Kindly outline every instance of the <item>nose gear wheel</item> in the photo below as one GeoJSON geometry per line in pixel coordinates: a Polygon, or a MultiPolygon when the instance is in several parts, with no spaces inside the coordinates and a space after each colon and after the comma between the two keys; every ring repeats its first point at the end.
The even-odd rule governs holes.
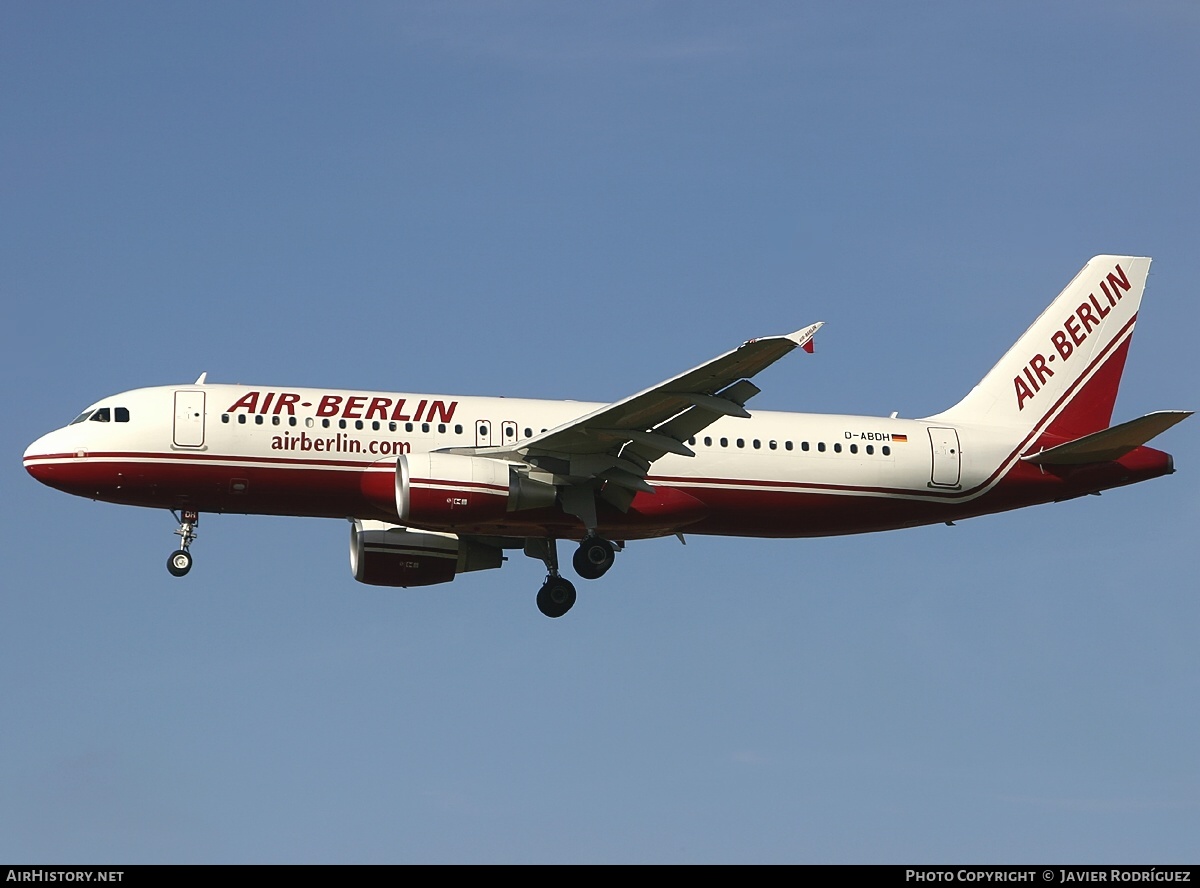
{"type": "Polygon", "coordinates": [[[168,557],[167,564],[167,569],[174,577],[182,577],[190,571],[193,561],[192,557],[188,549],[197,536],[196,528],[199,521],[199,513],[192,510],[184,510],[178,515],[172,509],[172,515],[181,523],[175,534],[181,537],[181,546],[168,557]]]}

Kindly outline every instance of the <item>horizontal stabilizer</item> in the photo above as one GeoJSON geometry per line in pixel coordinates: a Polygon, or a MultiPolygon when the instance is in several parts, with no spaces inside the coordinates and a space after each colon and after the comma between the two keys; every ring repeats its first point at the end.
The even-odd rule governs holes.
{"type": "Polygon", "coordinates": [[[1192,414],[1192,411],[1158,411],[1139,418],[1024,457],[1024,461],[1039,465],[1076,465],[1116,460],[1152,439],[1192,414]]]}

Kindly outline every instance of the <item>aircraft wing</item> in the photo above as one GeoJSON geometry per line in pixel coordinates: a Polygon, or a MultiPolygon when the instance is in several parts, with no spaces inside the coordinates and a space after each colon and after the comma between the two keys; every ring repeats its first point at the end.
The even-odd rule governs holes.
{"type": "Polygon", "coordinates": [[[632,490],[652,490],[644,479],[651,463],[667,453],[691,456],[695,454],[684,442],[722,416],[749,417],[743,404],[761,390],[748,379],[799,346],[811,352],[813,336],[824,322],[818,322],[791,334],[754,339],[695,368],[631,396],[521,442],[518,448],[482,448],[472,451],[477,455],[516,456],[539,468],[578,481],[598,479],[632,490]]]}

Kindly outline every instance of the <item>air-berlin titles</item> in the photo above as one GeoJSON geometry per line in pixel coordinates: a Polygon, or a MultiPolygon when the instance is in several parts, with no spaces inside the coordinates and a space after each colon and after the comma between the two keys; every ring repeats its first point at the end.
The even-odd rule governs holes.
{"type": "Polygon", "coordinates": [[[1050,338],[1053,351],[1048,357],[1040,353],[1033,356],[1023,369],[1022,374],[1013,378],[1018,410],[1023,410],[1026,401],[1032,399],[1041,389],[1046,380],[1055,374],[1048,364],[1058,359],[1065,361],[1085,342],[1092,330],[1098,328],[1103,320],[1131,286],[1126,274],[1119,264],[1098,284],[1104,299],[1098,299],[1094,292],[1072,312],[1050,338]]]}
{"type": "Polygon", "coordinates": [[[364,453],[385,456],[411,453],[411,444],[406,441],[371,440],[365,442],[350,435],[339,432],[331,437],[316,437],[304,432],[293,434],[285,431],[282,435],[273,436],[271,440],[271,449],[303,452],[316,452],[358,454],[364,453]]]}
{"type": "MultiPolygon", "coordinates": [[[[315,416],[368,420],[427,422],[451,422],[459,401],[450,401],[421,399],[411,415],[404,413],[407,399],[402,397],[394,398],[389,397],[324,394],[316,404],[315,416]]],[[[313,401],[302,401],[300,393],[280,392],[249,391],[224,411],[232,414],[241,410],[249,414],[295,415],[297,406],[308,409],[313,407],[313,401]]]]}

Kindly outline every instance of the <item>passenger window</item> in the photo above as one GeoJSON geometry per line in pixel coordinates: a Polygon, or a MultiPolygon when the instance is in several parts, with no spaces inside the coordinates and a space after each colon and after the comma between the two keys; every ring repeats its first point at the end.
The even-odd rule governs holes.
{"type": "Polygon", "coordinates": [[[445,434],[447,428],[445,424],[439,424],[437,428],[439,434],[445,434]]]}
{"type": "Polygon", "coordinates": [[[422,423],[421,429],[423,433],[428,433],[430,429],[430,425],[427,423],[422,423]]]}
{"type": "Polygon", "coordinates": [[[887,445],[883,445],[881,449],[882,455],[886,456],[890,455],[890,447],[887,445]]]}
{"type": "Polygon", "coordinates": [[[226,424],[230,422],[230,418],[229,414],[222,414],[221,421],[226,424]]]}
{"type": "Polygon", "coordinates": [[[264,422],[264,417],[261,415],[255,415],[255,424],[262,425],[264,422]]]}
{"type": "MultiPolygon", "coordinates": [[[[455,434],[460,435],[463,433],[463,426],[460,424],[456,424],[454,427],[455,434]]],[[[526,434],[528,435],[530,431],[526,430],[526,434]]]]}
{"type": "Polygon", "coordinates": [[[858,452],[858,448],[856,444],[850,444],[849,449],[851,454],[855,454],[858,452]]]}
{"type": "Polygon", "coordinates": [[[237,420],[239,424],[246,424],[246,414],[238,414],[237,420]]]}
{"type": "Polygon", "coordinates": [[[867,455],[873,455],[874,451],[873,445],[866,445],[865,451],[867,455]]]}
{"type": "Polygon", "coordinates": [[[704,444],[707,448],[712,446],[712,438],[710,437],[705,437],[704,440],[704,444]]]}
{"type": "Polygon", "coordinates": [[[770,440],[768,444],[769,449],[773,450],[777,450],[777,442],[774,440],[770,440]]]}
{"type": "Polygon", "coordinates": [[[272,418],[272,425],[281,425],[281,417],[278,415],[274,415],[272,418]]]}
{"type": "Polygon", "coordinates": [[[785,448],[788,452],[793,450],[793,444],[790,440],[785,442],[785,448]]]}
{"type": "Polygon", "coordinates": [[[738,438],[736,441],[736,446],[739,448],[744,448],[745,444],[744,439],[738,438]]]}
{"type": "Polygon", "coordinates": [[[364,427],[364,420],[355,420],[355,430],[362,430],[364,427]]]}
{"type": "Polygon", "coordinates": [[[722,437],[719,442],[721,447],[727,447],[728,445],[728,439],[723,437],[722,437]]]}
{"type": "Polygon", "coordinates": [[[406,432],[412,432],[413,430],[413,423],[409,422],[405,424],[405,428],[406,432]]]}
{"type": "Polygon", "coordinates": [[[341,429],[347,429],[347,421],[344,419],[340,419],[337,426],[341,429]]]}
{"type": "Polygon", "coordinates": [[[809,442],[805,441],[801,444],[802,451],[807,452],[810,450],[810,446],[809,442]]]}
{"type": "Polygon", "coordinates": [[[524,429],[524,434],[526,438],[532,437],[532,429],[528,427],[524,429]]]}
{"type": "Polygon", "coordinates": [[[826,446],[824,442],[818,442],[817,447],[818,452],[825,452],[826,446]]]}
{"type": "Polygon", "coordinates": [[[380,431],[381,426],[379,421],[372,421],[372,429],[375,431],[380,431]]]}
{"type": "Polygon", "coordinates": [[[834,452],[839,453],[843,452],[842,451],[842,445],[839,443],[835,443],[834,446],[834,452]]]}
{"type": "Polygon", "coordinates": [[[761,449],[761,443],[759,439],[753,439],[752,445],[754,449],[761,449]]]}
{"type": "Polygon", "coordinates": [[[330,428],[332,422],[327,417],[322,420],[322,428],[330,428]]]}

